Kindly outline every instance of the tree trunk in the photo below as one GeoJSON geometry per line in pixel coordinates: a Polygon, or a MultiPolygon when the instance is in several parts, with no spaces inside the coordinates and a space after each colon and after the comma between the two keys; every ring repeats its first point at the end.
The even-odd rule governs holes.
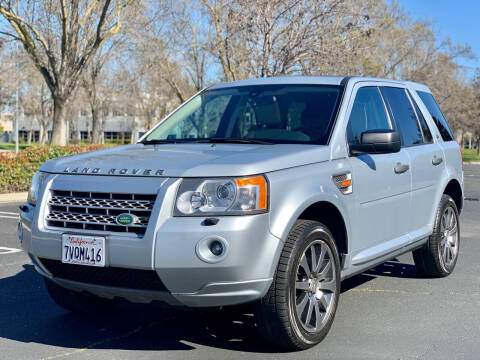
{"type": "Polygon", "coordinates": [[[54,109],[53,124],[51,144],[54,145],[67,145],[67,134],[66,111],[66,100],[58,97],[54,97],[54,109]]]}
{"type": "Polygon", "coordinates": [[[98,111],[92,107],[91,109],[92,123],[92,143],[95,144],[99,143],[99,120],[98,111]]]}
{"type": "Polygon", "coordinates": [[[49,124],[43,120],[39,122],[40,124],[39,143],[43,146],[46,142],[48,134],[48,128],[47,124],[49,124]]]}

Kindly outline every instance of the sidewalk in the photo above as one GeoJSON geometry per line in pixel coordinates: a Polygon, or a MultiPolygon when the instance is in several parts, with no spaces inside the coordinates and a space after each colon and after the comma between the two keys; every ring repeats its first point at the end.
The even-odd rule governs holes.
{"type": "Polygon", "coordinates": [[[26,192],[19,192],[21,193],[16,193],[0,194],[0,203],[4,203],[21,202],[25,202],[27,198],[28,193],[26,192]]]}

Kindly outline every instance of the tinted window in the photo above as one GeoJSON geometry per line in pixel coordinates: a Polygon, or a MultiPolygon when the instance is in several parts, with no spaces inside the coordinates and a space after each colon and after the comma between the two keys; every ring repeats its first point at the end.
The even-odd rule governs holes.
{"type": "Polygon", "coordinates": [[[405,89],[390,87],[382,87],[381,91],[390,108],[396,124],[400,132],[402,140],[402,144],[406,147],[423,143],[423,138],[415,112],[406,93],[405,89]]]}
{"type": "Polygon", "coordinates": [[[362,87],[357,92],[351,112],[347,129],[349,144],[356,144],[360,143],[361,137],[361,133],[370,130],[379,130],[392,129],[382,98],[377,87],[362,87]]]}
{"type": "Polygon", "coordinates": [[[424,142],[428,143],[432,143],[433,142],[433,138],[425,119],[418,106],[415,100],[414,100],[411,95],[410,98],[413,104],[414,104],[415,110],[417,114],[418,119],[421,126],[424,138],[424,142]]]}
{"type": "Polygon", "coordinates": [[[433,119],[444,141],[452,141],[454,138],[453,133],[450,128],[447,121],[432,94],[425,92],[417,91],[417,93],[425,105],[433,119]]]}
{"type": "Polygon", "coordinates": [[[216,89],[204,91],[185,104],[159,125],[147,138],[144,142],[187,142],[204,141],[214,138],[227,140],[262,140],[273,143],[295,143],[326,144],[329,137],[340,101],[343,87],[327,85],[255,85],[216,89]]]}

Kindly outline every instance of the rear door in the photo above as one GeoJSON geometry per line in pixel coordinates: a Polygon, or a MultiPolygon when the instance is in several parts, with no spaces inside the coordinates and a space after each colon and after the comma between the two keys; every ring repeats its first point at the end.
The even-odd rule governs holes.
{"type": "MultiPolygon", "coordinates": [[[[410,208],[411,174],[409,168],[410,164],[408,154],[402,149],[399,153],[383,154],[363,154],[349,157],[352,170],[353,196],[355,197],[355,212],[352,218],[352,232],[355,238],[354,243],[352,264],[357,265],[366,263],[408,243],[408,223],[410,208]],[[395,172],[395,168],[401,168],[403,164],[405,170],[395,172]]],[[[395,125],[388,112],[378,87],[374,83],[358,83],[353,90],[353,103],[351,107],[347,129],[347,140],[349,145],[360,141],[361,133],[368,130],[383,129],[395,129],[395,125]]]]}
{"type": "Polygon", "coordinates": [[[418,106],[407,89],[396,87],[381,87],[381,91],[391,114],[401,134],[402,146],[410,158],[412,181],[412,204],[409,219],[409,232],[413,241],[423,238],[431,231],[430,220],[432,212],[437,205],[435,201],[437,188],[445,167],[443,151],[439,144],[433,141],[432,134],[418,106]]]}
{"type": "MultiPolygon", "coordinates": [[[[455,177],[463,182],[462,156],[458,144],[454,139],[454,135],[445,117],[435,99],[431,93],[417,90],[416,92],[421,101],[425,105],[426,109],[425,116],[428,117],[430,116],[438,130],[437,141],[443,149],[445,158],[445,165],[449,171],[453,171],[455,173],[455,177]]],[[[432,130],[434,130],[434,126],[432,126],[432,130]]]]}

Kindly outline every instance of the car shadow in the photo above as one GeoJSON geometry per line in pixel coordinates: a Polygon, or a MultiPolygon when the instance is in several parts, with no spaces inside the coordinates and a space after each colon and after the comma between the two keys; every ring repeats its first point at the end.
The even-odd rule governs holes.
{"type": "MultiPolygon", "coordinates": [[[[120,303],[110,312],[100,315],[81,315],[69,313],[56,305],[50,298],[46,291],[41,276],[37,274],[32,265],[24,265],[23,270],[12,276],[0,279],[0,337],[24,343],[36,343],[64,348],[89,349],[150,350],[154,351],[169,350],[193,350],[197,346],[206,346],[242,352],[278,353],[279,349],[272,346],[265,342],[258,333],[250,305],[230,307],[214,310],[185,310],[148,305],[120,303]]],[[[381,265],[365,273],[346,280],[342,283],[342,293],[380,276],[413,277],[412,265],[392,261],[381,265]]]]}
{"type": "Polygon", "coordinates": [[[414,279],[425,278],[416,269],[415,265],[400,262],[399,260],[395,258],[371,269],[366,271],[364,274],[372,276],[392,277],[401,278],[409,278],[414,279]]]}
{"type": "Polygon", "coordinates": [[[65,348],[84,349],[155,350],[193,350],[198,345],[244,352],[278,353],[279,349],[269,345],[258,334],[250,306],[197,311],[138,304],[120,303],[109,313],[101,315],[81,315],[70,313],[57,306],[50,298],[44,286],[43,279],[37,274],[32,265],[24,265],[23,270],[13,276],[0,279],[0,337],[24,343],[36,343],[65,348]]]}

